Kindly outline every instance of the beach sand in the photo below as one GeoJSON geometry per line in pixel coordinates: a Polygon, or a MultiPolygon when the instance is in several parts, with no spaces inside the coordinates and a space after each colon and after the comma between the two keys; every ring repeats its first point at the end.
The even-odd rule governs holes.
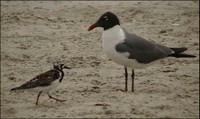
{"type": "MultiPolygon", "coordinates": [[[[140,118],[144,117],[153,118],[171,118],[176,117],[199,118],[199,9],[198,2],[194,1],[155,1],[151,2],[147,1],[102,1],[98,2],[92,1],[15,1],[1,1],[1,118],[34,118],[81,117],[112,118],[125,117],[140,118]],[[103,13],[109,11],[117,14],[121,22],[121,26],[127,30],[143,37],[149,40],[171,47],[188,47],[187,53],[198,56],[195,58],[183,58],[179,59],[170,57],[162,60],[149,67],[139,70],[135,69],[135,92],[131,92],[131,77],[129,76],[129,91],[124,93],[124,68],[110,60],[103,52],[101,45],[101,40],[102,28],[97,28],[90,32],[87,30],[90,25],[96,22],[103,13]],[[21,85],[35,76],[52,68],[53,62],[62,62],[73,69],[65,71],[66,76],[64,77],[63,82],[51,93],[55,97],[67,100],[64,102],[57,102],[48,98],[45,94],[40,97],[39,105],[35,106],[37,94],[25,91],[10,92],[11,88],[21,85]]],[[[131,74],[131,68],[128,73],[131,74]]]]}

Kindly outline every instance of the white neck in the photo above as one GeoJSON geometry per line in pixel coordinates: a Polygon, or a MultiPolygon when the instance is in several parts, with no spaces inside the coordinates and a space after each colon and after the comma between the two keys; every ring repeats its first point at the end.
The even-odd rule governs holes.
{"type": "Polygon", "coordinates": [[[115,47],[115,45],[121,42],[123,42],[124,38],[125,40],[125,35],[121,27],[119,26],[121,25],[116,25],[111,28],[104,31],[103,30],[102,37],[102,43],[103,49],[109,49],[109,47],[115,47]]]}

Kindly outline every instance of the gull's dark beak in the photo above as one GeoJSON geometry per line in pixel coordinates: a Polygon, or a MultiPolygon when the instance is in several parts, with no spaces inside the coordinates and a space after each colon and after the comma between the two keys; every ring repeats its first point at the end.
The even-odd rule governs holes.
{"type": "Polygon", "coordinates": [[[88,28],[88,31],[90,31],[97,27],[98,27],[100,26],[96,23],[92,25],[88,28]]]}

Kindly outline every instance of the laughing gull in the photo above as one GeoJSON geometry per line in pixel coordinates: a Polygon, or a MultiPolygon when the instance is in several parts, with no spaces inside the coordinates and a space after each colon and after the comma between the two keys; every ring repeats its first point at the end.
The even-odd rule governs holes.
{"type": "Polygon", "coordinates": [[[38,75],[29,81],[25,83],[18,87],[12,88],[11,91],[20,90],[27,90],[35,92],[39,93],[38,94],[37,99],[35,104],[38,105],[38,101],[41,94],[43,93],[47,93],[49,97],[49,98],[53,99],[57,101],[64,101],[66,100],[61,100],[51,96],[49,92],[51,90],[57,87],[61,82],[64,76],[63,68],[64,69],[71,69],[63,64],[54,63],[53,69],[50,70],[44,73],[42,73],[38,75]]]}
{"type": "Polygon", "coordinates": [[[118,17],[114,14],[110,12],[105,12],[98,20],[98,21],[89,27],[88,32],[97,27],[102,27],[104,30],[102,34],[102,44],[103,50],[108,57],[118,64],[123,65],[125,69],[125,91],[129,90],[128,89],[127,84],[128,76],[127,67],[133,68],[132,69],[132,76],[131,74],[132,80],[132,92],[134,92],[134,69],[138,69],[143,68],[147,66],[153,62],[159,59],[161,59],[167,57],[173,57],[180,58],[189,57],[187,58],[196,57],[193,55],[185,54],[181,53],[185,51],[188,49],[184,47],[180,48],[172,48],[168,47],[155,43],[149,41],[135,34],[132,34],[128,32],[120,27],[120,23],[118,17]]]}

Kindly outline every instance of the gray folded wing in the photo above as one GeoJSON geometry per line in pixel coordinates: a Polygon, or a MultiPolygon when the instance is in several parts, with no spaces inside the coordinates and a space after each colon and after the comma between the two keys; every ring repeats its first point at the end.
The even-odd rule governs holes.
{"type": "Polygon", "coordinates": [[[117,44],[116,49],[117,52],[119,52],[123,53],[128,52],[130,54],[128,58],[132,59],[136,59],[139,63],[149,63],[158,59],[160,59],[166,57],[171,54],[173,54],[173,51],[169,48],[162,45],[156,44],[146,40],[145,39],[134,34],[131,34],[125,31],[124,30],[126,38],[124,42],[117,44]]]}

